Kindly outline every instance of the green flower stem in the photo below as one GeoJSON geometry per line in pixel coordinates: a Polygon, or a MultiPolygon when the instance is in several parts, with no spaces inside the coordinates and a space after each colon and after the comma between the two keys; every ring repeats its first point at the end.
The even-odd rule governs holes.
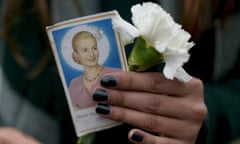
{"type": "Polygon", "coordinates": [[[148,46],[146,42],[142,37],[139,37],[135,39],[135,42],[132,50],[128,59],[129,69],[131,71],[143,71],[148,69],[154,66],[163,62],[163,55],[156,50],[153,46],[148,46]]]}
{"type": "Polygon", "coordinates": [[[86,135],[85,135],[81,137],[79,137],[76,144],[93,144],[93,142],[95,138],[95,133],[91,133],[86,135]]]}

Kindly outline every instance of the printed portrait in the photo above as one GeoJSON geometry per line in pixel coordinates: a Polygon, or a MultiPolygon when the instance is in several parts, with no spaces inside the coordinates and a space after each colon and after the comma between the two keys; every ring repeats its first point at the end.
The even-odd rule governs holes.
{"type": "Polygon", "coordinates": [[[108,120],[97,123],[98,116],[95,113],[94,109],[96,104],[92,99],[92,92],[100,81],[101,77],[106,74],[117,71],[127,70],[127,63],[124,49],[120,41],[119,35],[112,29],[112,16],[117,13],[109,12],[88,17],[84,17],[63,22],[47,27],[47,30],[60,76],[63,84],[69,106],[75,125],[77,133],[86,131],[100,125],[108,125],[113,122],[108,120]],[[93,123],[86,126],[86,123],[92,122],[93,123]]]}

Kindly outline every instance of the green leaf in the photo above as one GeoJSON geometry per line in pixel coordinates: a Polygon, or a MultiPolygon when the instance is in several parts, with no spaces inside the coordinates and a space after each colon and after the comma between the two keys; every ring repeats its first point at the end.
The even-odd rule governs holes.
{"type": "Polygon", "coordinates": [[[148,46],[146,42],[142,37],[139,37],[135,39],[135,42],[132,50],[128,59],[129,69],[131,71],[143,71],[148,69],[154,66],[163,62],[163,55],[156,50],[153,46],[148,46]]]}

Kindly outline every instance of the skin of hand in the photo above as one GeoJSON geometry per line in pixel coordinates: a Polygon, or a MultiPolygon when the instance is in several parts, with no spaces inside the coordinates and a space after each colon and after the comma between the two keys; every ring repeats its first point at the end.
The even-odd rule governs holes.
{"type": "Polygon", "coordinates": [[[13,128],[7,127],[1,127],[0,130],[0,144],[42,144],[39,142],[33,138],[13,128]]]}
{"type": "Polygon", "coordinates": [[[153,72],[138,73],[134,72],[116,72],[104,76],[101,80],[101,82],[93,94],[93,100],[94,98],[94,94],[98,90],[104,90],[107,96],[107,100],[94,100],[98,102],[98,104],[95,109],[100,116],[132,125],[136,127],[136,129],[132,129],[129,133],[129,140],[134,143],[149,144],[194,144],[196,140],[202,124],[207,115],[207,109],[204,102],[203,85],[202,81],[196,78],[192,78],[189,82],[184,83],[177,80],[167,80],[161,73],[153,72]],[[98,112],[99,104],[103,104],[108,109],[105,109],[105,113],[98,112]],[[148,132],[157,133],[155,135],[148,132]]]}

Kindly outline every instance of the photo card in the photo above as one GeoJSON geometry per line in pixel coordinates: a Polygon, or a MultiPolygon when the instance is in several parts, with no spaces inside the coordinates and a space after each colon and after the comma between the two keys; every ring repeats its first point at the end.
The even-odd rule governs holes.
{"type": "Polygon", "coordinates": [[[92,99],[92,95],[91,94],[97,83],[99,83],[101,76],[108,73],[116,71],[127,71],[127,63],[125,51],[120,39],[119,34],[113,29],[112,22],[112,18],[119,14],[115,11],[111,11],[73,19],[57,23],[46,27],[48,36],[52,49],[65,93],[75,128],[76,133],[78,137],[94,132],[117,126],[122,123],[99,117],[95,112],[96,104],[92,99]]]}

